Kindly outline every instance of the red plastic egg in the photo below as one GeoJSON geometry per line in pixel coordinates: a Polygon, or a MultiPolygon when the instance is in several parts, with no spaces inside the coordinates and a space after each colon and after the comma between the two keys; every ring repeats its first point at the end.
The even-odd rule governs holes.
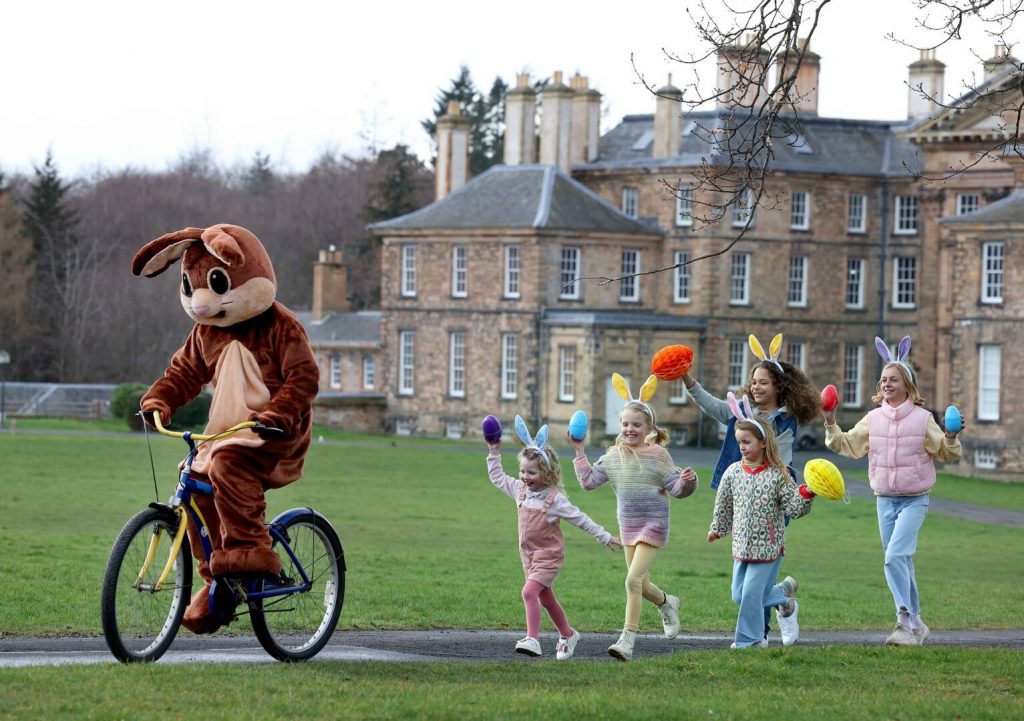
{"type": "Polygon", "coordinates": [[[827,411],[834,409],[838,404],[838,395],[836,387],[832,383],[823,388],[820,398],[822,409],[827,411]]]}

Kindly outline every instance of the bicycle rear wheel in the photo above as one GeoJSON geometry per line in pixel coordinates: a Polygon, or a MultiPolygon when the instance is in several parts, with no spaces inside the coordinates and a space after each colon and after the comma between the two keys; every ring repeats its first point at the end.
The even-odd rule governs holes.
{"type": "Polygon", "coordinates": [[[192,563],[187,535],[173,561],[171,571],[158,591],[154,587],[167,561],[179,520],[177,515],[168,508],[150,507],[138,513],[126,523],[116,539],[108,559],[102,588],[101,611],[102,626],[107,644],[114,656],[122,662],[154,661],[161,657],[173,641],[191,597],[192,563]],[[144,574],[140,577],[152,542],[155,551],[144,574]]]}
{"type": "MultiPolygon", "coordinates": [[[[322,516],[311,511],[292,515],[293,511],[282,515],[288,519],[277,525],[312,583],[310,591],[249,601],[251,621],[254,632],[264,649],[276,659],[287,662],[309,660],[327,644],[337,624],[343,604],[345,587],[345,570],[342,546],[335,530],[322,516]]],[[[282,574],[298,583],[302,579],[294,562],[276,539],[273,547],[283,561],[282,574]]]]}

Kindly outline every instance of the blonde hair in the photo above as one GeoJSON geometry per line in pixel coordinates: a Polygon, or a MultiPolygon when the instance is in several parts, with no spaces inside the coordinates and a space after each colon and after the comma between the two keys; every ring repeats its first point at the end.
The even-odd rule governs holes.
{"type": "Polygon", "coordinates": [[[755,417],[757,424],[748,419],[737,419],[734,427],[735,431],[742,430],[750,432],[763,441],[765,445],[764,450],[765,459],[770,465],[775,467],[787,475],[788,470],[782,461],[779,451],[773,422],[760,414],[755,417]]]}
{"type": "MultiPolygon", "coordinates": [[[[885,364],[882,370],[883,374],[890,367],[898,370],[902,377],[907,390],[909,398],[915,406],[923,406],[925,402],[918,389],[912,373],[903,362],[898,362],[894,361],[885,364]]],[[[876,393],[871,397],[872,402],[878,405],[882,403],[884,397],[881,391],[881,379],[876,384],[876,393]]]]}
{"type": "Polygon", "coordinates": [[[518,455],[520,461],[536,461],[540,472],[540,480],[543,485],[556,488],[564,492],[564,487],[562,483],[560,464],[556,453],[551,446],[545,445],[542,450],[532,446],[523,448],[518,455]]]}

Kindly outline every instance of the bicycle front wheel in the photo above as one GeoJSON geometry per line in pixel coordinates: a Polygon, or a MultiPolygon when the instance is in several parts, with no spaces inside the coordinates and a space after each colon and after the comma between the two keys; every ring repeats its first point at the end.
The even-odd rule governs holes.
{"type": "MultiPolygon", "coordinates": [[[[249,601],[250,614],[253,630],[264,649],[276,659],[287,662],[308,660],[317,654],[328,642],[337,624],[343,604],[345,585],[345,570],[342,546],[335,530],[323,517],[312,512],[295,514],[278,527],[313,584],[309,591],[249,601]]],[[[276,539],[273,548],[282,559],[283,575],[300,583],[301,576],[294,562],[276,539]]]]}
{"type": "Polygon", "coordinates": [[[101,602],[102,625],[106,642],[114,656],[122,662],[155,661],[163,655],[174,639],[190,599],[192,579],[192,562],[187,535],[172,561],[171,571],[158,589],[156,584],[167,562],[179,521],[178,516],[168,508],[150,507],[138,513],[126,523],[115,541],[109,556],[104,577],[101,602]]]}

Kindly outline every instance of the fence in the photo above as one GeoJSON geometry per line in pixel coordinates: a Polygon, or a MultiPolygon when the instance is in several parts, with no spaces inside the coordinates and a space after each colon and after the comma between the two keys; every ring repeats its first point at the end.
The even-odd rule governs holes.
{"type": "Polygon", "coordinates": [[[116,386],[112,384],[70,384],[3,382],[0,406],[0,420],[7,418],[21,416],[52,416],[96,419],[109,418],[110,395],[116,386]]]}

